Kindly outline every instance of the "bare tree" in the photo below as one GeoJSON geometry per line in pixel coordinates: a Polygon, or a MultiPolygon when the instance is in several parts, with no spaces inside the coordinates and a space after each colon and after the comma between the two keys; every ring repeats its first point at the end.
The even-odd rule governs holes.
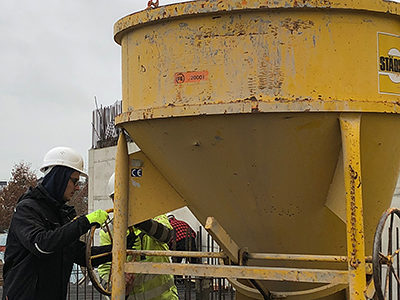
{"type": "Polygon", "coordinates": [[[11,172],[11,176],[10,180],[6,186],[0,191],[0,231],[5,231],[3,230],[8,229],[13,211],[18,200],[28,188],[36,186],[37,182],[37,177],[35,173],[30,169],[30,164],[23,162],[15,164],[11,172]]]}
{"type": "MultiPolygon", "coordinates": [[[[14,166],[11,172],[11,178],[7,185],[0,191],[0,232],[1,232],[9,228],[11,218],[16,204],[19,198],[27,191],[29,187],[36,187],[38,179],[35,173],[30,168],[30,164],[20,162],[14,166]]],[[[74,206],[79,216],[87,213],[87,206],[88,186],[87,180],[80,184],[80,190],[76,192],[72,199],[68,204],[74,206]]]]}

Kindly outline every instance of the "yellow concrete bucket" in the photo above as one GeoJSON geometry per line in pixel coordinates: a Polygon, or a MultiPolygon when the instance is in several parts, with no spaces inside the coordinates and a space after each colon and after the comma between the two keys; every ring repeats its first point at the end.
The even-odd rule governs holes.
{"type": "MultiPolygon", "coordinates": [[[[399,172],[400,130],[400,25],[399,21],[400,3],[377,0],[277,0],[273,1],[239,0],[188,2],[146,10],[124,17],[115,24],[115,40],[122,48],[123,113],[117,120],[118,125],[126,130],[144,152],[137,155],[139,164],[130,166],[129,210],[128,217],[130,224],[185,205],[204,223],[208,216],[214,216],[239,247],[248,247],[250,252],[343,255],[348,257],[349,280],[349,299],[365,299],[361,293],[365,288],[365,256],[371,255],[374,231],[380,216],[390,204],[399,172]],[[146,167],[140,161],[151,165],[146,182],[146,167]]],[[[320,285],[271,281],[263,281],[264,286],[276,291],[299,290],[320,285]]],[[[343,291],[328,299],[345,299],[343,291]]]]}

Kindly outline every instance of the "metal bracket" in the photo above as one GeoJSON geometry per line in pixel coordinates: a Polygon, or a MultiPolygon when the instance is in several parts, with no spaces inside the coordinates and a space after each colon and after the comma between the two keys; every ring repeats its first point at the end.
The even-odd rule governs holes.
{"type": "Polygon", "coordinates": [[[243,266],[247,265],[248,259],[248,247],[244,247],[239,249],[239,265],[243,266]]]}
{"type": "Polygon", "coordinates": [[[229,258],[234,264],[239,264],[239,257],[240,249],[238,245],[234,242],[228,234],[217,221],[214,217],[208,217],[206,221],[205,229],[213,238],[223,250],[229,258]]]}

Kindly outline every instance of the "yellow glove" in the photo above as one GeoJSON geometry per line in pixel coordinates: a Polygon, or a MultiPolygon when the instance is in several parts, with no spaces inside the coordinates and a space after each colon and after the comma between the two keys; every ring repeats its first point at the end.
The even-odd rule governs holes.
{"type": "Polygon", "coordinates": [[[95,211],[86,215],[86,217],[88,220],[90,224],[96,223],[100,225],[100,226],[107,220],[108,214],[106,211],[99,209],[95,211]]]}

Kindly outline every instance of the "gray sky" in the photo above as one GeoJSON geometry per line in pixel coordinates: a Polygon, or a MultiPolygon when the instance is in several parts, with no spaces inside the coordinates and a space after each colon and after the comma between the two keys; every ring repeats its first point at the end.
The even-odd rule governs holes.
{"type": "MultiPolygon", "coordinates": [[[[38,1],[24,0],[0,0],[0,119],[1,131],[0,180],[8,180],[11,175],[11,170],[14,164],[23,161],[31,164],[32,170],[38,170],[44,155],[51,148],[57,146],[71,146],[84,156],[87,169],[87,153],[91,146],[91,119],[95,95],[99,104],[110,105],[121,98],[120,47],[113,40],[113,25],[119,18],[147,7],[147,0],[42,0],[38,1]]],[[[161,0],[160,5],[182,2],[161,0]]]]}

